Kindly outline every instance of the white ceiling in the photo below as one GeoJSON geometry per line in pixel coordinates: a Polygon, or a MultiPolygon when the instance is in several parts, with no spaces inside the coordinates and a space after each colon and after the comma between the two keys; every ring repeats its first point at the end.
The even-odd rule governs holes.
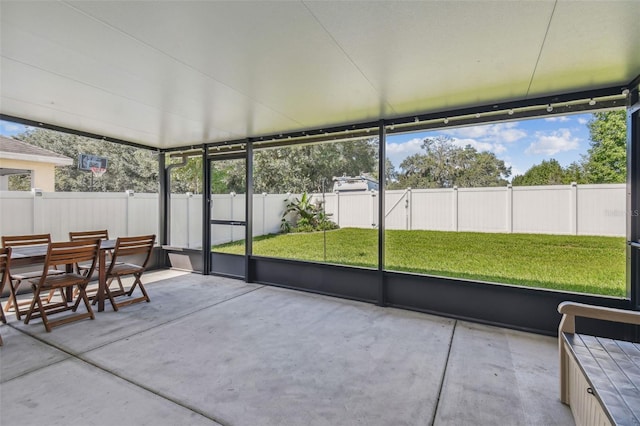
{"type": "Polygon", "coordinates": [[[33,2],[0,1],[0,113],[161,148],[168,148],[358,122],[626,84],[640,74],[640,1],[425,1],[421,2],[359,1],[270,1],[186,2],[91,1],[33,2]]]}

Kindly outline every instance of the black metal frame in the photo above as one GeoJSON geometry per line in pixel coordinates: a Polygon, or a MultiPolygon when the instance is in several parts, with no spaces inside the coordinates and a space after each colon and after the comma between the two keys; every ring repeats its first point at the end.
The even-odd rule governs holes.
{"type": "Polygon", "coordinates": [[[206,162],[203,162],[203,168],[207,169],[208,175],[204,182],[203,192],[208,200],[202,207],[208,211],[209,218],[203,218],[203,231],[209,244],[203,246],[203,256],[208,258],[208,274],[212,274],[242,279],[249,283],[252,279],[249,264],[249,257],[252,251],[252,221],[247,218],[252,218],[253,204],[253,168],[248,165],[252,163],[253,153],[252,146],[246,143],[241,146],[246,147],[244,155],[238,152],[226,153],[219,155],[212,155],[210,151],[206,162]],[[210,181],[212,164],[217,161],[230,159],[245,160],[245,183],[246,187],[245,208],[245,221],[229,220],[217,220],[211,218],[211,188],[210,181]],[[245,227],[245,256],[218,253],[211,251],[211,228],[213,224],[245,227]]]}
{"type": "MultiPolygon", "coordinates": [[[[439,315],[550,335],[556,335],[560,316],[557,311],[558,303],[568,300],[624,309],[638,309],[640,249],[630,248],[629,298],[617,298],[449,278],[414,274],[385,270],[384,260],[385,246],[385,227],[384,223],[385,141],[386,133],[446,126],[441,123],[419,123],[423,120],[453,116],[453,111],[393,120],[380,120],[375,125],[379,142],[379,180],[382,188],[378,193],[378,268],[370,269],[285,259],[266,258],[252,255],[251,232],[247,228],[244,277],[246,281],[283,287],[439,315]]],[[[313,131],[216,144],[230,151],[246,149],[247,185],[253,181],[253,148],[271,146],[278,146],[361,137],[372,134],[373,123],[363,123],[337,129],[313,131]]],[[[635,193],[629,196],[630,203],[640,209],[640,153],[638,112],[637,107],[633,116],[630,111],[629,142],[630,150],[629,187],[635,189],[635,193]]],[[[638,340],[638,327],[622,327],[591,320],[579,320],[578,326],[591,333],[627,339],[638,340]]],[[[615,107],[626,105],[632,111],[632,102],[637,102],[637,87],[630,96],[597,103],[598,108],[585,105],[554,108],[559,113],[615,107]]],[[[500,108],[522,108],[522,102],[457,110],[456,114],[462,115],[500,108]]],[[[501,115],[482,120],[477,117],[457,119],[457,125],[504,120],[501,115]]],[[[620,95],[623,88],[589,91],[589,97],[620,95]]],[[[530,111],[510,118],[515,119],[549,115],[546,111],[530,111]]],[[[640,226],[634,221],[628,241],[638,241],[640,237],[640,226]]],[[[575,94],[543,99],[553,103],[576,100],[575,94]]],[[[252,223],[252,198],[247,195],[247,227],[252,223]]],[[[238,276],[237,272],[220,275],[238,276]]]]}
{"type": "MultiPolygon", "coordinates": [[[[556,334],[560,316],[556,310],[558,303],[568,300],[611,307],[640,310],[640,249],[630,243],[627,253],[628,299],[581,294],[388,271],[384,267],[384,206],[385,134],[447,127],[450,118],[456,126],[511,120],[549,115],[544,109],[529,108],[553,103],[555,113],[566,113],[622,106],[626,106],[628,113],[628,242],[639,242],[640,235],[640,207],[640,104],[638,92],[639,76],[628,85],[557,95],[385,119],[377,121],[269,135],[247,139],[160,150],[161,181],[160,218],[163,224],[161,241],[166,240],[168,211],[165,154],[183,151],[189,148],[202,150],[203,166],[203,248],[211,246],[210,171],[209,162],[212,158],[209,147],[227,147],[223,154],[215,155],[218,159],[236,157],[241,152],[246,160],[246,177],[247,187],[245,256],[236,256],[214,253],[206,249],[202,251],[203,273],[210,274],[212,261],[224,266],[218,274],[237,277],[244,276],[245,281],[262,283],[407,309],[552,335],[556,334]],[[252,238],[253,150],[257,148],[373,136],[376,129],[380,140],[379,155],[380,188],[379,199],[378,269],[370,269],[318,263],[260,257],[252,255],[252,238]],[[597,106],[572,102],[599,97],[597,106]],[[626,98],[618,97],[624,90],[630,92],[626,98]],[[512,115],[512,110],[524,109],[512,115]]],[[[578,323],[589,332],[639,340],[638,327],[621,328],[586,320],[578,323]]],[[[139,144],[0,114],[1,119],[149,149],[139,144]]]]}
{"type": "MultiPolygon", "coordinates": [[[[627,242],[640,243],[640,92],[640,76],[635,80],[636,84],[629,93],[627,111],[627,219],[627,242]]],[[[627,278],[628,292],[632,309],[640,311],[640,248],[638,244],[629,244],[627,248],[627,278]]],[[[640,329],[637,337],[640,338],[640,329]]]]}
{"type": "Polygon", "coordinates": [[[385,222],[385,202],[386,162],[386,125],[382,119],[379,125],[379,155],[378,169],[379,177],[378,206],[378,297],[377,304],[380,306],[386,306],[387,302],[387,294],[385,274],[385,231],[386,227],[385,222]]]}

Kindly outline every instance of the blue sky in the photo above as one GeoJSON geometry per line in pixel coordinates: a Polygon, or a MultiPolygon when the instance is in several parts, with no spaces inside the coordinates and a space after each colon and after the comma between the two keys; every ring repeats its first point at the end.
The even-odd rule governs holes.
{"type": "Polygon", "coordinates": [[[571,115],[491,124],[427,132],[393,135],[387,137],[386,154],[398,171],[403,159],[410,155],[421,152],[420,144],[425,137],[446,136],[453,138],[456,145],[465,146],[469,144],[479,151],[489,151],[495,153],[498,158],[504,160],[507,166],[512,166],[512,176],[526,172],[531,166],[552,158],[556,159],[564,167],[575,161],[580,161],[581,155],[585,155],[590,145],[589,133],[587,125],[593,114],[577,114],[571,115]]]}
{"type": "MultiPolygon", "coordinates": [[[[587,123],[591,118],[592,114],[576,114],[571,115],[483,125],[435,131],[393,135],[387,137],[387,155],[398,170],[403,159],[410,155],[421,152],[420,144],[424,138],[445,135],[454,139],[454,143],[460,146],[471,145],[480,151],[490,151],[512,168],[512,176],[526,172],[531,166],[554,157],[561,165],[566,166],[581,159],[581,155],[585,155],[590,145],[587,123]]],[[[4,136],[12,136],[25,131],[25,126],[0,120],[0,134],[4,136]]]]}

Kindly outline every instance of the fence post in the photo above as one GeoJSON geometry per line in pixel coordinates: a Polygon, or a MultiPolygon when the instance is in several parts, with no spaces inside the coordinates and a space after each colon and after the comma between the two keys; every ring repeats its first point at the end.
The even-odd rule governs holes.
{"type": "Polygon", "coordinates": [[[457,233],[459,227],[458,222],[459,215],[458,212],[458,188],[459,187],[455,186],[452,188],[453,194],[453,231],[457,233]]]}
{"type": "MultiPolygon", "coordinates": [[[[186,243],[186,247],[189,248],[191,247],[190,242],[190,220],[191,210],[190,206],[192,197],[193,197],[193,193],[191,192],[186,192],[186,243]]],[[[168,225],[171,226],[171,224],[168,225]]],[[[171,242],[168,243],[171,244],[171,242]]]]}
{"type": "Polygon", "coordinates": [[[340,192],[338,191],[335,192],[336,200],[336,205],[335,209],[336,213],[336,223],[340,228],[340,192]]]}
{"type": "Polygon", "coordinates": [[[411,187],[407,188],[406,208],[407,230],[412,230],[412,194],[411,187]]]}
{"type": "Polygon", "coordinates": [[[39,217],[39,213],[43,210],[40,205],[42,201],[43,195],[43,191],[38,188],[32,188],[31,191],[33,198],[33,206],[32,215],[33,213],[32,232],[37,235],[42,227],[37,225],[38,222],[42,222],[41,217],[39,217]]]}
{"type": "MultiPolygon", "coordinates": [[[[230,194],[230,220],[235,220],[234,215],[234,201],[236,194],[237,193],[232,191],[230,194]]],[[[230,237],[229,241],[232,242],[234,241],[233,230],[233,226],[228,226],[228,227],[230,231],[230,237]]]]}
{"type": "Polygon", "coordinates": [[[263,198],[262,209],[262,231],[261,235],[265,235],[266,214],[266,204],[267,192],[263,192],[262,194],[263,198]]]}
{"type": "Polygon", "coordinates": [[[571,182],[570,209],[570,227],[571,227],[570,231],[572,235],[578,235],[578,222],[577,217],[578,209],[577,202],[578,204],[577,189],[577,182],[571,182]]]}
{"type": "Polygon", "coordinates": [[[128,236],[130,235],[129,230],[130,232],[130,198],[134,196],[134,191],[132,190],[127,190],[125,191],[126,197],[126,209],[125,213],[126,217],[125,231],[125,235],[128,236]]]}
{"type": "Polygon", "coordinates": [[[513,188],[511,183],[507,184],[506,210],[507,208],[506,215],[506,233],[513,233],[513,188]]]}
{"type": "Polygon", "coordinates": [[[376,215],[374,214],[375,210],[376,199],[375,201],[376,194],[375,190],[371,190],[371,197],[370,210],[369,208],[370,213],[371,225],[373,229],[377,226],[376,215]]]}

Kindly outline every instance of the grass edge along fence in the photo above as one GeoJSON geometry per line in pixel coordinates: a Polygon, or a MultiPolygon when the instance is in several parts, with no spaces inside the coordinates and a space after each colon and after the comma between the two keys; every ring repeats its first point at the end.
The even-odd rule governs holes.
{"type": "MultiPolygon", "coordinates": [[[[463,232],[386,230],[386,270],[400,271],[489,282],[619,297],[626,297],[626,251],[625,239],[621,237],[463,232]]],[[[343,228],[338,230],[324,232],[268,235],[255,238],[253,244],[253,253],[260,256],[322,262],[361,267],[377,267],[377,229],[343,228]],[[326,240],[326,259],[324,245],[326,240]]],[[[234,254],[244,254],[244,240],[213,246],[213,251],[234,254]]]]}

